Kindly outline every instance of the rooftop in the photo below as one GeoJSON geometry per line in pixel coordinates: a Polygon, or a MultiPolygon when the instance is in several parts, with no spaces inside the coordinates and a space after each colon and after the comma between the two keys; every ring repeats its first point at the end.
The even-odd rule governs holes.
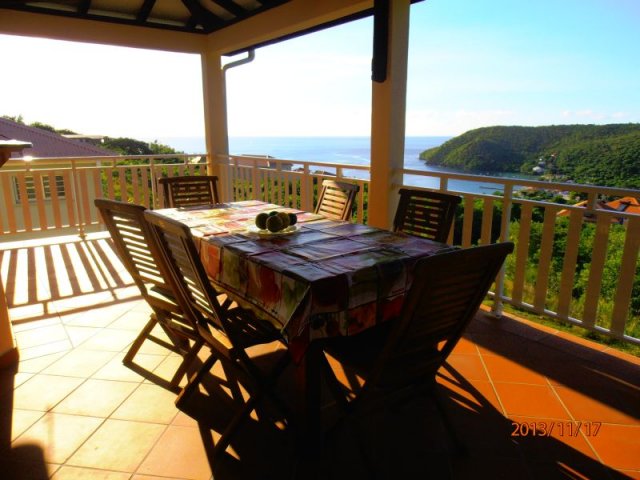
{"type": "MultiPolygon", "coordinates": [[[[0,455],[3,471],[16,474],[11,478],[210,479],[212,470],[207,455],[229,411],[215,408],[211,395],[227,396],[213,387],[195,398],[187,413],[174,406],[175,394],[164,388],[180,358],[147,341],[136,358],[136,372],[120,363],[129,345],[146,322],[150,313],[104,235],[95,235],[82,242],[75,237],[60,237],[43,244],[3,244],[0,248],[0,265],[21,357],[16,377],[5,374],[0,392],[0,441],[5,449],[0,455]]],[[[508,317],[496,320],[480,312],[451,356],[439,379],[440,391],[461,441],[469,450],[466,456],[453,455],[449,438],[431,401],[419,398],[406,408],[392,408],[360,429],[367,455],[363,455],[353,430],[341,427],[329,435],[320,478],[369,478],[373,468],[383,478],[403,478],[428,473],[434,478],[592,478],[607,479],[640,478],[640,359],[526,320],[508,317]]],[[[232,444],[235,454],[217,464],[215,479],[291,478],[295,467],[290,436],[264,422],[246,424],[232,444]]]]}
{"type": "Polygon", "coordinates": [[[101,148],[81,141],[70,139],[56,133],[15,122],[6,118],[0,117],[0,140],[16,140],[26,143],[31,143],[32,147],[26,148],[20,152],[14,152],[13,157],[31,156],[34,157],[78,157],[107,156],[114,155],[113,151],[101,148]]]}

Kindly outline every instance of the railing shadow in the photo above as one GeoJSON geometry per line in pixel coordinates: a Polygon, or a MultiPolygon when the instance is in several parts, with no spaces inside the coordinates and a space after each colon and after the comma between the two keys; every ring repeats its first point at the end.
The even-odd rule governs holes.
{"type": "Polygon", "coordinates": [[[616,356],[596,350],[580,343],[578,337],[573,341],[553,333],[544,331],[505,316],[500,319],[494,319],[481,312],[470,326],[468,332],[476,345],[519,364],[581,394],[633,418],[640,421],[640,368],[636,365],[616,356]]]}
{"type": "Polygon", "coordinates": [[[17,324],[54,317],[60,314],[70,314],[101,306],[107,306],[140,297],[136,289],[135,294],[127,293],[127,289],[136,285],[118,259],[111,241],[108,237],[82,240],[70,237],[61,241],[42,245],[0,247],[0,265],[6,273],[4,277],[5,293],[13,324],[17,324]]]}

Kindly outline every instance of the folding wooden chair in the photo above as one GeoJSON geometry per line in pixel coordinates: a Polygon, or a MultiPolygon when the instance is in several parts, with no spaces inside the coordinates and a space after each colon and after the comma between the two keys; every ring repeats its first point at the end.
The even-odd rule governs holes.
{"type": "Polygon", "coordinates": [[[163,267],[163,262],[158,260],[158,254],[150,237],[150,231],[144,216],[145,206],[97,198],[94,202],[99,210],[114,243],[117,254],[139,289],[142,296],[153,310],[150,319],[129,349],[123,360],[124,365],[133,366],[133,359],[145,341],[150,340],[172,351],[179,353],[185,358],[170,382],[170,388],[177,388],[189,365],[195,358],[203,342],[192,324],[182,315],[182,310],[176,303],[170,286],[167,282],[168,274],[163,267]],[[152,334],[153,329],[157,324],[163,329],[171,343],[152,334]]]}
{"type": "Polygon", "coordinates": [[[359,186],[351,183],[342,182],[338,182],[330,180],[323,180],[322,187],[314,213],[320,214],[328,218],[338,220],[349,220],[352,215],[352,208],[354,200],[359,190],[359,186]]]}
{"type": "MultiPolygon", "coordinates": [[[[384,401],[410,398],[411,393],[426,392],[438,399],[436,393],[436,373],[453,349],[477,311],[508,254],[513,251],[513,244],[508,242],[438,254],[418,261],[413,274],[413,282],[406,298],[400,317],[383,323],[354,336],[329,339],[323,345],[324,351],[340,363],[346,372],[354,373],[365,381],[362,387],[346,386],[339,382],[326,356],[320,355],[319,362],[333,394],[346,413],[363,413],[384,405],[384,401]]],[[[437,403],[456,446],[460,445],[442,407],[437,403]]]]}
{"type": "Polygon", "coordinates": [[[440,242],[446,243],[453,221],[457,205],[461,202],[461,197],[432,191],[407,189],[399,190],[400,198],[394,219],[394,231],[422,237],[440,242]]]}
{"type": "Polygon", "coordinates": [[[185,207],[210,204],[216,204],[220,202],[217,187],[218,176],[211,176],[200,175],[196,176],[163,177],[158,180],[163,189],[165,208],[185,207]]]}
{"type": "Polygon", "coordinates": [[[181,407],[218,360],[225,366],[229,366],[247,380],[250,396],[241,409],[237,412],[217,443],[213,453],[214,457],[224,452],[240,423],[249,416],[263,396],[267,396],[288,417],[288,408],[275,393],[275,385],[278,378],[290,361],[288,350],[282,349],[282,354],[274,367],[265,373],[259,366],[259,356],[250,356],[248,349],[254,346],[274,343],[274,347],[269,354],[273,354],[282,338],[281,334],[271,323],[258,319],[249,312],[238,307],[229,309],[219,303],[217,293],[208,278],[189,229],[186,225],[148,210],[145,217],[153,230],[158,247],[176,284],[176,298],[187,316],[192,319],[211,354],[202,367],[189,381],[176,400],[176,406],[181,407]]]}

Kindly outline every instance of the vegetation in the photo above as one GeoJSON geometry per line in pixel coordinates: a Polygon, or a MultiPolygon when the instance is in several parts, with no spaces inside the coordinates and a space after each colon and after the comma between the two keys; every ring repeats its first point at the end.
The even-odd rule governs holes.
{"type": "Polygon", "coordinates": [[[630,188],[640,188],[640,124],[612,124],[608,125],[567,125],[536,127],[508,126],[485,127],[469,131],[446,142],[442,145],[422,152],[420,158],[430,164],[444,166],[477,173],[513,172],[532,173],[536,166],[550,178],[557,180],[570,180],[576,182],[630,188]]]}
{"type": "MultiPolygon", "coordinates": [[[[626,235],[626,225],[611,224],[608,236],[606,259],[603,271],[597,309],[596,325],[606,328],[610,327],[626,235]]],[[[569,314],[573,318],[582,318],[585,305],[594,241],[596,234],[596,223],[584,222],[580,234],[569,314]]],[[[548,287],[545,307],[555,312],[558,306],[569,224],[568,217],[557,217],[555,221],[551,263],[548,278],[548,287]]],[[[524,275],[525,281],[523,299],[526,303],[533,304],[535,286],[538,279],[538,267],[540,259],[543,229],[544,207],[533,209],[530,228],[528,252],[524,275]]],[[[635,279],[632,286],[631,300],[625,333],[640,339],[640,262],[636,267],[635,279]]],[[[482,200],[475,200],[471,244],[479,244],[484,205],[482,200]]],[[[499,241],[500,229],[500,220],[503,214],[502,201],[494,201],[491,234],[491,242],[499,241]]],[[[520,230],[520,205],[516,202],[512,207],[509,239],[517,244],[520,230]]],[[[505,293],[510,297],[515,275],[515,255],[510,255],[505,264],[505,293]]],[[[455,217],[454,244],[460,245],[463,219],[463,208],[459,207],[455,217]]],[[[586,330],[580,335],[593,340],[602,341],[603,335],[586,330]]],[[[610,339],[606,343],[618,348],[625,343],[610,339]]],[[[640,348],[622,348],[636,355],[640,354],[640,348]]],[[[519,315],[534,319],[535,315],[527,314],[518,310],[519,315]]],[[[578,333],[584,329],[566,326],[578,333]]]]}

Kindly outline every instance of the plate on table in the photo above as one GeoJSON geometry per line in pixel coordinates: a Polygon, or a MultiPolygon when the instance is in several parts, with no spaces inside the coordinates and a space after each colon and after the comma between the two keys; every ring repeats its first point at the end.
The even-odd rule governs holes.
{"type": "Polygon", "coordinates": [[[260,229],[255,225],[248,227],[248,232],[255,233],[262,237],[275,237],[293,234],[293,233],[297,231],[298,229],[297,225],[290,226],[282,230],[276,232],[272,232],[266,229],[260,229]]]}

